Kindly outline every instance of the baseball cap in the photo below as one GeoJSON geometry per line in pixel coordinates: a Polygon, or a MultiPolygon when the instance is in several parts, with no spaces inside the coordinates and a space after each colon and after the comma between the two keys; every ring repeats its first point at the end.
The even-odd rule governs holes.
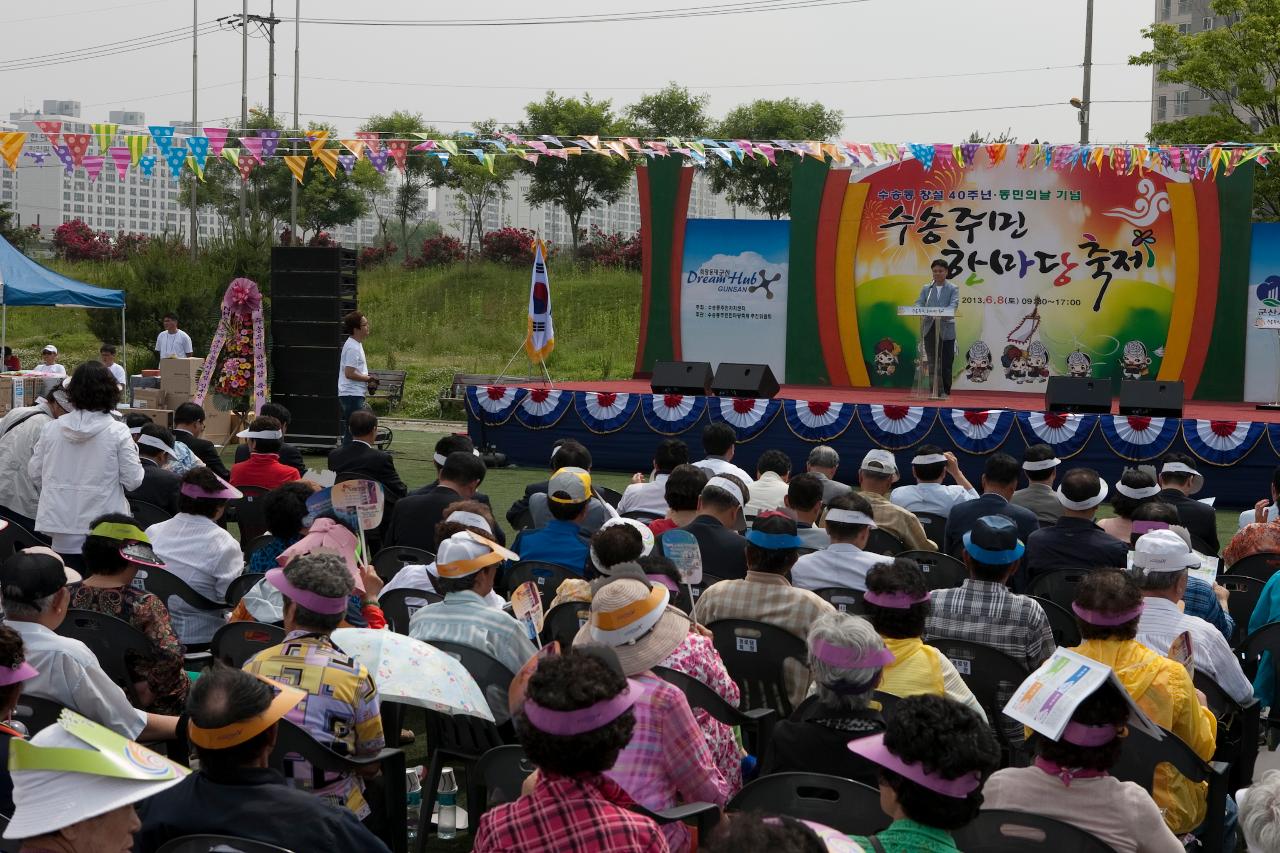
{"type": "Polygon", "coordinates": [[[550,479],[547,491],[549,499],[558,503],[567,504],[573,504],[585,502],[591,496],[591,478],[589,472],[581,468],[575,467],[566,467],[557,470],[550,479]]]}
{"type": "Polygon", "coordinates": [[[861,464],[861,469],[879,473],[892,475],[896,478],[898,471],[894,454],[882,449],[871,449],[864,457],[861,464]]]}
{"type": "Polygon", "coordinates": [[[1132,567],[1149,572],[1175,572],[1199,566],[1202,562],[1198,555],[1194,554],[1183,539],[1174,530],[1153,530],[1137,538],[1132,556],[1132,567]]]}
{"type": "Polygon", "coordinates": [[[1026,548],[1019,539],[1016,524],[1010,519],[1001,515],[979,517],[972,529],[963,535],[963,543],[966,551],[975,559],[983,563],[997,566],[1011,564],[1022,556],[1026,548]]]}
{"type": "Polygon", "coordinates": [[[41,546],[37,546],[13,554],[0,565],[0,591],[5,599],[30,604],[55,593],[66,585],[79,582],[82,578],[77,572],[65,566],[60,556],[51,549],[41,546]]]}
{"type": "Polygon", "coordinates": [[[58,350],[56,346],[52,344],[48,344],[42,349],[42,353],[47,353],[58,354],[58,350]]]}

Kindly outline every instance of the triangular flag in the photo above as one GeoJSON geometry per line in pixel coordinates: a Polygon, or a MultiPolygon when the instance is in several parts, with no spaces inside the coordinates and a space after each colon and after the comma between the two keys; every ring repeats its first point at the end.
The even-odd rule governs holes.
{"type": "Polygon", "coordinates": [[[52,147],[56,148],[61,142],[60,138],[62,122],[60,121],[37,120],[34,123],[37,127],[45,136],[52,147]]]}
{"type": "Polygon", "coordinates": [[[619,141],[610,141],[605,144],[612,150],[625,160],[628,159],[627,149],[623,142],[619,141]]]}
{"type": "Polygon", "coordinates": [[[934,149],[934,162],[939,169],[947,169],[954,168],[955,164],[951,145],[945,144],[935,144],[934,149]]]}
{"type": "Polygon", "coordinates": [[[637,151],[644,151],[638,139],[634,137],[623,137],[620,141],[625,145],[637,151]]]}
{"type": "Polygon", "coordinates": [[[209,152],[212,156],[216,157],[220,156],[230,131],[226,128],[208,127],[204,129],[204,135],[209,139],[210,147],[209,152]]]}
{"type": "Polygon", "coordinates": [[[113,123],[94,123],[92,126],[93,132],[97,139],[99,152],[105,154],[113,142],[118,130],[118,125],[113,123]]]}
{"type": "Polygon", "coordinates": [[[313,148],[314,155],[325,168],[332,177],[336,177],[336,173],[338,162],[338,153],[337,149],[323,148],[313,148]]]}
{"type": "MultiPolygon", "coordinates": [[[[563,144],[557,136],[547,134],[549,135],[541,135],[539,138],[550,145],[554,145],[558,147],[563,147],[563,144]]],[[[456,153],[455,151],[450,153],[456,153]]]]}
{"type": "Polygon", "coordinates": [[[450,158],[450,154],[446,152],[435,152],[435,154],[438,158],[442,166],[447,166],[450,158]]]}
{"type": "Polygon", "coordinates": [[[581,140],[586,142],[589,147],[595,149],[600,149],[600,142],[598,134],[594,136],[590,135],[585,135],[580,137],[581,140]]]}
{"type": "Polygon", "coordinates": [[[495,165],[496,155],[492,153],[486,153],[484,156],[484,163],[490,173],[491,174],[495,174],[495,165]]]}
{"type": "Polygon", "coordinates": [[[284,155],[283,159],[290,172],[292,173],[298,183],[302,183],[305,170],[309,157],[305,155],[284,155]]]}
{"type": "Polygon", "coordinates": [[[187,147],[182,143],[174,143],[165,151],[164,155],[169,168],[171,178],[175,180],[179,179],[187,157],[187,147]]]}
{"type": "MultiPolygon", "coordinates": [[[[358,157],[349,153],[343,154],[339,153],[338,156],[338,160],[347,175],[351,175],[358,157]]],[[[363,144],[360,145],[363,149],[363,144]]]]}
{"type": "Polygon", "coordinates": [[[527,153],[523,155],[525,160],[531,163],[536,166],[541,155],[537,153],[527,153]]]}
{"type": "Polygon", "coordinates": [[[149,144],[150,139],[147,135],[139,134],[125,136],[125,141],[131,156],[131,165],[136,166],[139,162],[140,157],[144,154],[149,144]]]}
{"type": "Polygon", "coordinates": [[[12,131],[0,133],[0,155],[11,170],[15,168],[27,136],[26,132],[12,131]]]}
{"type": "Polygon", "coordinates": [[[583,149],[579,146],[570,146],[563,149],[567,155],[576,156],[581,155],[583,149]]]}
{"type": "Polygon", "coordinates": [[[767,143],[757,143],[756,147],[759,152],[762,153],[770,165],[777,166],[776,157],[776,152],[775,147],[767,143]]]}
{"type": "Polygon", "coordinates": [[[484,153],[482,149],[476,148],[471,149],[466,149],[476,160],[477,162],[484,163],[484,153]]]}
{"type": "Polygon", "coordinates": [[[235,147],[224,147],[221,153],[221,157],[233,165],[238,167],[238,161],[240,158],[240,149],[235,147]]]}
{"type": "Polygon", "coordinates": [[[500,152],[507,153],[508,147],[504,140],[499,139],[494,139],[490,141],[492,145],[499,149],[500,152]]]}
{"type": "Polygon", "coordinates": [[[397,167],[402,174],[405,172],[408,147],[408,141],[403,139],[394,139],[385,141],[387,148],[397,167]]]}
{"type": "Polygon", "coordinates": [[[205,136],[192,136],[187,139],[187,145],[198,168],[196,169],[198,176],[202,176],[205,164],[209,153],[210,145],[210,140],[205,136]]]}
{"type": "Polygon", "coordinates": [[[174,136],[175,128],[171,126],[161,126],[156,125],[148,127],[148,129],[158,148],[161,153],[165,153],[172,142],[174,136]]]}
{"type": "Polygon", "coordinates": [[[546,143],[539,141],[532,140],[527,144],[536,151],[542,154],[546,154],[548,150],[546,143]]]}
{"type": "Polygon", "coordinates": [[[87,153],[92,138],[90,134],[84,133],[64,133],[63,138],[64,142],[71,155],[74,165],[78,166],[82,164],[83,159],[87,153]]]}
{"type": "Polygon", "coordinates": [[[261,142],[261,147],[259,159],[274,157],[280,138],[280,131],[275,129],[260,129],[258,132],[261,142]]]}
{"type": "Polygon", "coordinates": [[[361,157],[366,147],[366,143],[360,139],[341,139],[341,144],[347,148],[356,159],[361,157]]]}
{"type": "Polygon", "coordinates": [[[379,174],[385,173],[388,164],[389,152],[382,150],[376,151],[369,149],[369,159],[379,174]]]}
{"type": "Polygon", "coordinates": [[[154,155],[144,155],[139,158],[138,165],[144,177],[151,177],[158,158],[154,155]]]}
{"type": "Polygon", "coordinates": [[[263,139],[256,137],[246,136],[240,138],[239,142],[242,149],[258,163],[262,163],[263,139]]]}
{"type": "Polygon", "coordinates": [[[62,164],[67,175],[73,174],[76,164],[68,146],[64,144],[53,145],[53,150],[62,164]]]}
{"type": "Polygon", "coordinates": [[[191,169],[199,181],[204,182],[203,167],[199,164],[198,164],[193,156],[188,156],[186,159],[186,166],[191,169]]]}
{"type": "Polygon", "coordinates": [[[457,144],[454,140],[444,139],[446,140],[440,140],[440,144],[451,156],[457,156],[459,152],[457,144]]]}
{"type": "Polygon", "coordinates": [[[922,144],[908,143],[908,147],[915,159],[919,161],[924,169],[928,170],[932,168],[935,152],[934,146],[929,144],[922,144]]]}
{"type": "Polygon", "coordinates": [[[411,151],[432,151],[436,146],[435,140],[425,140],[412,147],[411,151]]]}
{"type": "Polygon", "coordinates": [[[238,160],[237,166],[243,182],[247,182],[257,162],[253,156],[241,156],[238,160]]]}
{"type": "Polygon", "coordinates": [[[320,151],[324,150],[328,140],[329,130],[313,130],[308,132],[308,140],[313,156],[320,158],[320,151]]]}
{"type": "MultiPolygon", "coordinates": [[[[357,140],[363,143],[365,147],[372,151],[381,151],[381,142],[378,133],[374,132],[357,132],[355,135],[357,140]]],[[[358,157],[361,152],[353,151],[358,157]]]]}
{"type": "Polygon", "coordinates": [[[734,162],[732,152],[724,148],[717,147],[710,150],[722,159],[726,164],[731,166],[734,162]]]}
{"type": "Polygon", "coordinates": [[[91,184],[95,181],[99,175],[105,162],[105,157],[102,155],[92,155],[82,157],[82,163],[91,184]]]}
{"type": "Polygon", "coordinates": [[[132,159],[128,146],[111,146],[108,151],[121,181],[125,180],[129,166],[131,165],[132,159]]]}

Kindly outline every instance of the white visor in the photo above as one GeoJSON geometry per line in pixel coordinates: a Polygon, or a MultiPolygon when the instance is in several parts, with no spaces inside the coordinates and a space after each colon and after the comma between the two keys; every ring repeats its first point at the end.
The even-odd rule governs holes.
{"type": "MultiPolygon", "coordinates": [[[[439,466],[443,467],[447,460],[447,457],[443,454],[437,453],[433,453],[433,461],[439,466]]],[[[480,455],[479,451],[473,448],[472,454],[478,458],[480,455]]]]}
{"type": "Polygon", "coordinates": [[[1027,461],[1022,464],[1023,470],[1030,471],[1035,471],[1046,470],[1057,467],[1061,464],[1061,460],[1055,457],[1047,460],[1027,461]]]}
{"type": "Polygon", "coordinates": [[[865,525],[875,529],[877,526],[873,518],[860,511],[836,508],[832,508],[827,511],[825,515],[825,520],[844,524],[865,525]]]}
{"type": "Polygon", "coordinates": [[[457,523],[469,527],[474,527],[485,531],[492,536],[492,530],[488,521],[482,516],[476,513],[466,511],[458,510],[449,514],[445,520],[451,522],[457,523]]]}
{"type": "Polygon", "coordinates": [[[142,432],[143,427],[139,426],[130,428],[129,431],[132,436],[139,436],[142,432]]]}
{"type": "Polygon", "coordinates": [[[1203,486],[1204,482],[1203,476],[1200,472],[1184,463],[1178,462],[1172,462],[1164,464],[1160,471],[1160,475],[1171,474],[1179,474],[1190,475],[1191,479],[1189,494],[1193,495],[1199,492],[1203,486]]]}
{"type": "Polygon", "coordinates": [[[138,444],[148,446],[164,452],[171,456],[176,458],[177,454],[174,450],[160,439],[154,436],[148,435],[139,435],[138,440],[138,444]]]}
{"type": "Polygon", "coordinates": [[[739,506],[743,506],[745,502],[740,488],[732,481],[726,478],[717,476],[710,479],[704,488],[713,486],[725,491],[735,498],[739,506]]]}
{"type": "Polygon", "coordinates": [[[948,461],[946,456],[942,454],[922,454],[914,457],[911,461],[912,466],[920,466],[940,463],[944,463],[948,461]]]}
{"type": "Polygon", "coordinates": [[[1109,487],[1106,480],[1099,478],[1099,494],[1082,501],[1072,501],[1062,493],[1061,487],[1054,491],[1060,504],[1065,508],[1078,511],[1093,509],[1102,503],[1107,497],[1109,493],[1109,487]]]}
{"type": "Polygon", "coordinates": [[[1158,485],[1142,488],[1135,488],[1124,485],[1123,482],[1117,482],[1115,488],[1118,493],[1135,500],[1139,500],[1153,497],[1158,494],[1161,490],[1158,485]]]}
{"type": "Polygon", "coordinates": [[[612,630],[607,630],[596,627],[594,618],[590,624],[590,633],[593,639],[606,645],[616,647],[638,640],[654,628],[666,613],[670,598],[670,591],[662,585],[663,597],[662,603],[628,624],[612,630]]]}
{"type": "Polygon", "coordinates": [[[246,439],[265,440],[280,440],[283,436],[283,432],[279,430],[265,430],[255,431],[246,429],[241,431],[236,434],[238,438],[246,439]]]}

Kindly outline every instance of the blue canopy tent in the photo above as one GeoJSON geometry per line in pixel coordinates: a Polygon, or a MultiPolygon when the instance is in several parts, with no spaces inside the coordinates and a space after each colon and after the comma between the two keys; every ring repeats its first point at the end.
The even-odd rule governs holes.
{"type": "Polygon", "coordinates": [[[76,307],[100,309],[119,309],[121,316],[121,364],[126,363],[125,324],[125,292],[85,284],[50,270],[24,255],[0,236],[0,348],[7,344],[7,309],[11,306],[37,306],[76,307]]]}

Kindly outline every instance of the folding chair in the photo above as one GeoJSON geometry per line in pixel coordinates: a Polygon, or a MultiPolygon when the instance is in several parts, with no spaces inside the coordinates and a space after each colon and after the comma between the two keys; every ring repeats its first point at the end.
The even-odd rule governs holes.
{"type": "Polygon", "coordinates": [[[972,642],[950,638],[930,637],[926,641],[949,659],[983,708],[994,732],[1000,741],[1009,764],[1020,766],[1029,761],[1025,741],[1013,733],[1021,734],[1021,727],[1003,716],[1003,707],[1029,673],[1027,665],[997,649],[972,642]]]}
{"type": "Polygon", "coordinates": [[[861,615],[863,611],[863,600],[864,592],[855,590],[837,587],[829,587],[812,591],[818,596],[831,604],[840,612],[861,615]]]}
{"type": "Polygon", "coordinates": [[[1076,587],[1089,574],[1087,569],[1060,569],[1038,575],[1029,584],[1028,591],[1031,595],[1042,598],[1046,598],[1069,612],[1076,595],[1076,587]]]}
{"type": "Polygon", "coordinates": [[[439,603],[444,597],[434,591],[411,588],[399,588],[381,595],[378,602],[385,615],[392,631],[401,634],[407,634],[410,619],[416,611],[429,604],[439,603]]]}
{"type": "Polygon", "coordinates": [[[1236,625],[1231,644],[1234,648],[1244,639],[1248,632],[1249,621],[1265,587],[1266,582],[1250,576],[1232,574],[1219,575],[1217,582],[1227,589],[1229,593],[1227,608],[1236,625]]]}
{"type": "Polygon", "coordinates": [[[263,842],[233,836],[203,834],[186,836],[170,840],[157,849],[156,853],[219,853],[219,851],[235,851],[235,853],[293,853],[289,849],[263,842]]]}
{"type": "Polygon", "coordinates": [[[134,498],[129,499],[130,515],[135,519],[137,526],[145,530],[151,526],[171,519],[173,515],[163,508],[152,503],[134,498]]]}
{"type": "Polygon", "coordinates": [[[896,557],[912,559],[916,562],[924,575],[929,589],[934,590],[960,587],[968,577],[968,571],[963,562],[947,554],[939,552],[911,550],[900,553],[896,557]]]}
{"type": "Polygon", "coordinates": [[[247,564],[256,551],[275,540],[276,536],[268,532],[259,535],[247,541],[241,540],[242,553],[243,553],[247,564]]]}
{"type": "Polygon", "coordinates": [[[604,486],[596,485],[592,488],[596,495],[610,506],[616,509],[622,497],[621,493],[614,489],[604,486]]]}
{"type": "Polygon", "coordinates": [[[259,652],[282,643],[287,633],[281,626],[247,621],[227,623],[217,630],[211,640],[211,653],[214,658],[236,668],[242,668],[247,661],[259,652]]]}
{"type": "Polygon", "coordinates": [[[941,549],[945,543],[947,517],[932,513],[916,512],[915,515],[920,522],[927,538],[934,542],[941,549]]]}
{"type": "Polygon", "coordinates": [[[662,515],[657,514],[640,510],[631,510],[621,514],[621,517],[640,521],[647,524],[652,521],[662,518],[662,515]]]}
{"type": "Polygon", "coordinates": [[[658,677],[679,688],[684,694],[691,708],[704,710],[716,721],[732,727],[740,727],[751,736],[751,753],[757,756],[763,756],[778,719],[776,711],[771,708],[759,708],[743,711],[725,701],[718,693],[692,676],[667,667],[655,666],[652,670],[658,677]]]}
{"type": "Polygon", "coordinates": [[[373,557],[372,564],[379,576],[385,581],[391,580],[400,570],[405,565],[428,565],[435,562],[435,555],[427,550],[406,546],[387,546],[378,551],[373,557]]]}
{"type": "Polygon", "coordinates": [[[265,578],[265,574],[246,572],[233,580],[228,586],[226,593],[226,603],[232,607],[239,603],[246,593],[265,578]]]}
{"type": "MultiPolygon", "coordinates": [[[[225,614],[234,606],[208,598],[195,590],[181,578],[175,574],[164,569],[150,567],[138,570],[137,577],[141,579],[145,589],[158,597],[164,604],[167,610],[170,606],[170,598],[175,597],[197,610],[225,614]]],[[[209,657],[202,644],[188,644],[186,656],[190,666],[197,666],[207,661],[209,657]]]]}
{"type": "Polygon", "coordinates": [[[891,557],[898,555],[907,549],[905,543],[896,536],[881,528],[875,528],[871,530],[865,550],[869,552],[891,557]]]}
{"type": "MultiPolygon", "coordinates": [[[[425,737],[429,748],[427,776],[422,780],[422,797],[416,841],[412,853],[425,853],[429,836],[436,832],[431,820],[442,770],[445,765],[463,768],[462,785],[466,786],[466,805],[469,825],[475,828],[486,803],[485,786],[477,768],[481,757],[493,748],[504,746],[497,725],[481,718],[467,715],[450,716],[441,712],[425,709],[425,737]]],[[[397,826],[405,826],[403,819],[397,826]]]]}
{"type": "MultiPolygon", "coordinates": [[[[1251,681],[1255,679],[1261,667],[1266,665],[1272,669],[1273,679],[1280,679],[1280,621],[1269,623],[1250,633],[1237,649],[1244,673],[1251,681]]],[[[1280,715],[1276,715],[1279,719],[1273,720],[1269,717],[1266,724],[1268,749],[1274,752],[1280,733],[1280,715]]]]}
{"type": "Polygon", "coordinates": [[[134,696],[133,685],[135,679],[129,664],[130,659],[151,657],[152,651],[151,642],[139,629],[116,617],[88,610],[70,609],[62,624],[57,629],[58,634],[81,641],[93,652],[107,676],[130,696],[134,696]]]}
{"type": "Polygon", "coordinates": [[[26,694],[22,694],[19,699],[13,715],[15,719],[23,723],[27,730],[29,736],[33,736],[43,729],[56,723],[65,706],[55,701],[26,694]]]}
{"type": "Polygon", "coordinates": [[[9,518],[8,525],[0,534],[0,555],[5,557],[20,550],[30,547],[49,544],[9,518]]]}
{"type": "Polygon", "coordinates": [[[1254,697],[1250,696],[1248,702],[1242,705],[1231,698],[1211,676],[1202,670],[1197,670],[1194,677],[1194,686],[1205,694],[1207,707],[1214,713],[1218,726],[1214,759],[1231,765],[1230,790],[1237,790],[1252,784],[1259,745],[1261,703],[1254,697]]]}
{"type": "Polygon", "coordinates": [[[237,523],[242,550],[246,555],[245,546],[259,536],[268,532],[265,516],[262,506],[262,498],[270,491],[264,488],[252,486],[238,487],[244,497],[230,501],[224,521],[237,523]]]}
{"type": "Polygon", "coordinates": [[[507,597],[524,582],[533,581],[538,587],[544,612],[548,609],[561,583],[565,580],[579,578],[579,576],[563,566],[551,563],[531,560],[524,560],[508,565],[502,573],[502,580],[507,597]]]}
{"type": "Polygon", "coordinates": [[[1031,813],[1006,810],[982,810],[974,821],[961,828],[952,831],[957,847],[968,853],[1039,853],[1046,850],[1072,851],[1072,853],[1115,853],[1114,849],[1094,836],[1072,825],[1031,813]]]}
{"type": "Polygon", "coordinates": [[[870,835],[886,829],[892,821],[881,811],[879,790],[863,783],[840,777],[813,773],[787,772],[764,776],[746,785],[728,802],[727,811],[757,811],[817,822],[849,835],[870,835]]]}
{"type": "Polygon", "coordinates": [[[804,641],[776,626],[747,620],[728,619],[716,621],[706,626],[713,633],[713,641],[730,675],[739,686],[741,694],[740,706],[743,710],[755,708],[773,708],[783,717],[789,716],[793,710],[786,686],[784,664],[788,658],[807,668],[808,650],[804,641]]]}
{"type": "Polygon", "coordinates": [[[1050,624],[1056,647],[1071,648],[1079,645],[1082,641],[1078,626],[1072,613],[1053,601],[1033,595],[1029,595],[1034,600],[1040,604],[1050,624]]]}
{"type": "Polygon", "coordinates": [[[484,787],[484,792],[476,802],[477,818],[493,806],[513,801],[520,796],[523,783],[536,769],[528,759],[521,745],[512,744],[494,747],[485,752],[475,764],[474,773],[484,787]]]}
{"type": "Polygon", "coordinates": [[[590,602],[566,601],[549,609],[544,618],[543,629],[540,638],[544,645],[552,641],[559,641],[562,649],[569,647],[580,630],[590,619],[590,602]]]}
{"type": "Polygon", "coordinates": [[[691,586],[692,605],[696,605],[697,600],[705,589],[716,583],[722,582],[725,578],[710,574],[704,571],[700,582],[691,586]]]}
{"type": "Polygon", "coordinates": [[[1259,552],[1244,558],[1232,564],[1227,571],[1234,576],[1243,576],[1257,579],[1265,584],[1276,571],[1280,569],[1280,553],[1270,552],[1259,552]]]}

